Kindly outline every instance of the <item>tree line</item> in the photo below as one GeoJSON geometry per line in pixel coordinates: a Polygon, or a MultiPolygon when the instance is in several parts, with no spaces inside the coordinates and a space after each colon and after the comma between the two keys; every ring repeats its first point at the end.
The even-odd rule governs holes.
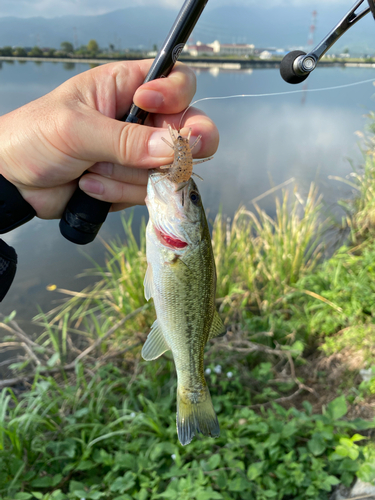
{"type": "Polygon", "coordinates": [[[78,48],[74,48],[73,43],[66,41],[62,42],[59,49],[49,48],[40,48],[38,45],[31,48],[23,47],[17,47],[5,46],[0,49],[0,56],[17,57],[92,57],[90,58],[111,57],[116,58],[124,54],[135,53],[140,54],[140,50],[132,50],[120,51],[116,50],[113,44],[109,44],[109,47],[105,49],[100,48],[96,40],[92,38],[86,45],[82,45],[78,48]]]}

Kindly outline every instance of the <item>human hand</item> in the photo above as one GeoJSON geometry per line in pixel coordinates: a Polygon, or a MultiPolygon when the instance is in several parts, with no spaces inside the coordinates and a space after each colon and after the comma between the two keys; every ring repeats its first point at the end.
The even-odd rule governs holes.
{"type": "MultiPolygon", "coordinates": [[[[112,203],[112,211],[120,210],[136,204],[144,204],[147,182],[147,170],[171,163],[173,151],[160,138],[168,138],[168,123],[178,129],[181,114],[188,106],[195,92],[195,74],[186,66],[178,62],[168,77],[142,84],[152,62],[151,60],[111,63],[95,68],[73,77],[48,94],[0,118],[0,173],[17,187],[24,198],[35,210],[40,218],[60,218],[77,185],[92,197],[112,203]],[[129,111],[132,102],[150,113],[144,126],[119,121],[129,111]]],[[[213,122],[200,111],[192,108],[185,114],[182,135],[187,135],[188,128],[192,129],[192,140],[201,133],[202,139],[194,150],[194,157],[203,158],[214,154],[218,145],[218,132],[213,122]]]]}

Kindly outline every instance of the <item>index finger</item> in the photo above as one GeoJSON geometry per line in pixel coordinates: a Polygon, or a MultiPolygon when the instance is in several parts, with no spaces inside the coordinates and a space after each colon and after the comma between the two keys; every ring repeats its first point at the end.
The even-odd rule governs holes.
{"type": "Polygon", "coordinates": [[[176,64],[167,78],[159,78],[146,83],[140,86],[135,93],[133,99],[135,105],[151,113],[166,114],[174,114],[183,111],[190,103],[196,91],[196,77],[194,72],[187,66],[181,63],[176,64]]]}
{"type": "Polygon", "coordinates": [[[176,64],[167,78],[159,78],[142,85],[152,64],[153,60],[142,60],[138,61],[126,61],[106,64],[88,71],[77,76],[71,80],[75,85],[75,91],[81,101],[93,108],[112,118],[122,119],[124,115],[128,112],[133,101],[139,107],[150,113],[160,113],[167,114],[180,112],[188,106],[196,90],[196,80],[194,72],[188,67],[180,62],[176,64]]]}

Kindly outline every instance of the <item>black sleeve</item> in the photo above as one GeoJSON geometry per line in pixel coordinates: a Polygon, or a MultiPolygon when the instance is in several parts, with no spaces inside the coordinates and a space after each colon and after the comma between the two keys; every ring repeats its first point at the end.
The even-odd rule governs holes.
{"type": "MultiPolygon", "coordinates": [[[[12,230],[29,221],[37,214],[30,204],[25,201],[16,187],[0,174],[0,235],[12,230]]],[[[14,249],[0,239],[0,302],[2,301],[9,289],[13,281],[16,272],[17,264],[17,255],[14,249]]]]}
{"type": "Polygon", "coordinates": [[[17,256],[14,248],[8,245],[2,240],[0,238],[0,302],[2,301],[9,289],[13,281],[16,272],[17,264],[17,256]]]}

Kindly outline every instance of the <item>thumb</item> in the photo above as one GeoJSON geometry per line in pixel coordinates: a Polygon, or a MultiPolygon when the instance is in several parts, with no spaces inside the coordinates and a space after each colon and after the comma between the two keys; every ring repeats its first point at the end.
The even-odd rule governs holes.
{"type": "Polygon", "coordinates": [[[99,162],[109,162],[139,168],[156,168],[164,164],[169,163],[173,152],[171,148],[162,141],[162,137],[168,139],[168,133],[166,129],[159,129],[147,126],[123,122],[106,116],[95,110],[90,109],[88,113],[69,121],[69,141],[80,159],[94,163],[99,162]]]}

